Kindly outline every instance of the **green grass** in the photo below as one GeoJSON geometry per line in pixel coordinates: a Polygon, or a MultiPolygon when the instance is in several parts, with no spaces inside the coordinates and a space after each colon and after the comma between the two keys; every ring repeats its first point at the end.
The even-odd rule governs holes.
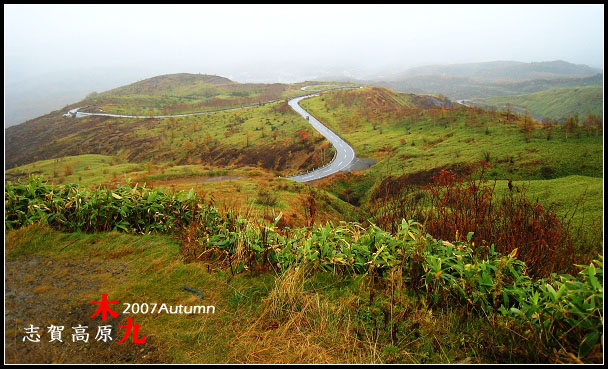
{"type": "MultiPolygon", "coordinates": [[[[141,326],[139,334],[146,334],[169,362],[183,363],[270,362],[348,362],[408,363],[501,362],[536,362],[573,360],[566,353],[552,354],[550,347],[540,349],[536,344],[537,338],[527,325],[520,325],[515,309],[503,317],[480,314],[471,300],[469,309],[460,306],[453,280],[452,274],[467,274],[467,289],[472,288],[480,277],[488,278],[487,262],[463,260],[469,249],[438,241],[433,247],[440,253],[446,253],[445,258],[431,254],[425,259],[430,268],[423,276],[427,293],[403,282],[402,272],[409,278],[412,269],[387,271],[381,282],[368,275],[352,275],[319,271],[314,264],[288,270],[278,276],[273,273],[243,273],[232,276],[228,269],[219,270],[214,262],[184,263],[178,241],[168,236],[156,235],[135,236],[117,232],[85,234],[79,232],[67,234],[34,225],[7,232],[5,255],[9,262],[39,259],[47,265],[45,273],[58,276],[66,272],[54,266],[75,260],[83,260],[98,265],[96,272],[82,270],[72,285],[71,299],[60,309],[71,311],[103,293],[121,302],[164,303],[175,306],[201,304],[197,297],[181,288],[185,285],[200,290],[205,295],[204,304],[216,306],[216,314],[197,317],[182,315],[136,315],[135,320],[141,326]],[[83,297],[79,292],[99,270],[109,273],[123,267],[121,274],[106,279],[97,291],[88,291],[89,295],[83,297]],[[443,303],[443,298],[455,303],[443,303]],[[432,298],[442,294],[442,299],[432,298]],[[437,266],[443,274],[437,274],[437,266]]],[[[504,262],[511,266],[510,272],[517,274],[522,265],[510,256],[488,262],[501,267],[504,262]]],[[[61,346],[44,356],[53,361],[71,361],[61,346]]],[[[520,301],[528,311],[542,313],[542,319],[548,318],[538,304],[526,298],[520,301]]],[[[585,289],[588,285],[574,282],[562,300],[573,301],[578,298],[577,285],[585,289]]],[[[548,290],[542,293],[542,309],[553,307],[548,290]]],[[[54,292],[52,287],[49,293],[37,292],[37,301],[44,303],[54,292]]],[[[71,262],[67,274],[83,267],[71,262]]],[[[96,363],[98,350],[85,359],[96,363]]],[[[47,313],[57,319],[54,308],[50,306],[47,313]]],[[[30,285],[38,291],[42,291],[35,281],[30,285]]],[[[35,346],[26,355],[37,355],[35,346]]],[[[585,360],[597,361],[596,353],[585,360]]],[[[47,316],[36,316],[37,322],[47,316]]],[[[474,297],[480,294],[475,288],[474,297]]],[[[497,279],[493,283],[504,283],[497,279]]]]}
{"type": "MultiPolygon", "coordinates": [[[[242,291],[255,286],[270,285],[267,275],[255,279],[237,276],[234,280],[224,273],[209,274],[203,263],[184,264],[179,253],[179,243],[171,237],[156,235],[152,236],[132,237],[117,232],[103,234],[61,233],[38,227],[32,227],[25,231],[17,231],[10,236],[8,258],[13,259],[31,255],[41,256],[50,259],[102,259],[107,266],[111,265],[113,254],[120,255],[119,260],[130,267],[119,283],[109,280],[103,292],[120,302],[163,303],[170,305],[193,305],[202,303],[195,299],[193,294],[182,289],[184,285],[203,291],[205,298],[204,304],[216,306],[216,314],[196,317],[185,315],[137,315],[134,320],[141,325],[142,333],[155,338],[156,342],[161,342],[173,362],[226,362],[227,342],[238,338],[239,332],[232,329],[232,324],[240,324],[244,327],[251,323],[260,307],[259,297],[247,304],[229,305],[227,299],[234,291],[242,291]]],[[[86,301],[73,301],[74,305],[86,301]]],[[[59,312],[60,307],[51,307],[59,312]]]]}
{"type": "Polygon", "coordinates": [[[87,105],[86,111],[95,111],[99,109],[109,113],[132,115],[165,115],[209,111],[262,103],[272,100],[289,98],[305,94],[298,85],[276,84],[242,84],[234,82],[222,77],[182,73],[178,74],[159,76],[88,97],[83,103],[87,105]]]}
{"type": "MultiPolygon", "coordinates": [[[[489,158],[490,167],[485,174],[486,179],[499,179],[499,188],[506,188],[507,179],[512,179],[516,184],[528,183],[529,197],[546,205],[554,205],[558,215],[570,214],[587,188],[584,211],[580,206],[572,220],[572,227],[583,224],[583,229],[596,234],[603,215],[602,209],[603,145],[601,136],[587,135],[581,127],[566,140],[562,127],[556,126],[550,140],[546,140],[546,132],[538,126],[527,140],[517,123],[504,124],[505,116],[500,114],[469,109],[448,110],[444,113],[438,112],[434,122],[430,111],[420,110],[411,117],[380,116],[373,125],[361,112],[361,104],[354,104],[350,107],[332,102],[332,92],[302,101],[302,106],[344,138],[353,146],[358,157],[372,157],[378,162],[356,178],[338,178],[325,188],[347,202],[347,196],[358,198],[361,205],[367,204],[371,190],[387,175],[397,176],[414,173],[440,167],[448,167],[456,163],[473,163],[489,158]]],[[[366,89],[358,93],[364,98],[372,93],[366,89]]],[[[394,106],[405,105],[402,98],[394,106]]]]}
{"type": "Polygon", "coordinates": [[[570,135],[567,142],[560,128],[556,128],[551,140],[546,140],[543,129],[537,128],[528,142],[515,124],[502,124],[499,117],[494,117],[489,113],[482,113],[477,117],[469,118],[465,110],[450,111],[446,114],[453,117],[454,123],[442,124],[441,115],[433,125],[431,116],[425,113],[416,119],[382,119],[375,127],[365,119],[358,119],[356,126],[352,127],[349,123],[357,113],[355,106],[347,108],[342,105],[330,110],[324,99],[329,97],[313,97],[302,102],[302,106],[346,139],[354,147],[358,157],[371,157],[379,161],[369,171],[378,175],[410,173],[448,165],[457,162],[470,162],[483,160],[485,152],[490,154],[490,163],[495,167],[489,173],[491,177],[522,179],[543,179],[540,168],[548,165],[555,171],[554,176],[579,175],[602,177],[602,139],[598,136],[588,137],[583,132],[576,135],[570,135]],[[512,167],[507,163],[512,156],[515,162],[512,167]]]}
{"type": "MultiPolygon", "coordinates": [[[[572,217],[571,224],[573,231],[578,227],[582,226],[582,230],[588,235],[601,237],[603,210],[603,178],[572,175],[554,179],[545,180],[513,181],[514,186],[525,186],[529,198],[554,208],[556,212],[567,220],[572,217]]],[[[507,181],[499,180],[496,189],[498,193],[508,191],[507,181]]]]}
{"type": "Polygon", "coordinates": [[[482,102],[505,109],[507,103],[511,103],[514,107],[522,109],[528,109],[532,114],[560,121],[565,121],[568,117],[577,115],[582,119],[588,115],[593,114],[603,117],[603,86],[585,86],[587,87],[560,88],[528,94],[494,97],[489,97],[481,100],[482,102]]]}
{"type": "Polygon", "coordinates": [[[91,94],[81,102],[8,129],[6,155],[8,168],[46,159],[84,154],[97,154],[117,157],[126,162],[143,163],[153,158],[154,164],[194,164],[198,163],[227,165],[234,160],[257,165],[259,153],[282,153],[282,164],[266,160],[262,165],[267,169],[290,169],[294,173],[322,165],[321,152],[316,150],[323,139],[306,121],[287,106],[286,99],[310,93],[300,89],[305,84],[240,84],[221,77],[190,74],[175,74],[155,77],[99,94],[91,94]],[[145,116],[166,115],[194,112],[210,112],[242,106],[247,107],[236,111],[160,119],[126,119],[97,116],[91,116],[76,119],[62,116],[66,109],[80,107],[83,111],[133,114],[145,116]],[[300,142],[298,132],[304,129],[311,138],[311,142],[300,142]]]}
{"type": "Polygon", "coordinates": [[[7,180],[15,180],[21,178],[26,178],[30,175],[41,175],[49,179],[54,182],[69,183],[76,183],[85,186],[97,185],[105,182],[112,177],[123,179],[126,174],[133,176],[138,174],[144,172],[145,168],[144,164],[129,163],[112,156],[93,154],[86,154],[39,161],[19,167],[7,170],[5,174],[7,180]]]}
{"type": "Polygon", "coordinates": [[[537,127],[527,141],[517,124],[504,124],[504,117],[490,112],[476,112],[468,109],[448,110],[443,114],[438,112],[434,123],[430,113],[419,110],[416,116],[400,118],[382,117],[373,124],[362,116],[358,105],[347,106],[331,104],[331,92],[319,97],[313,97],[302,102],[302,106],[348,141],[354,148],[358,157],[372,157],[378,162],[366,171],[376,179],[388,175],[399,175],[446,166],[461,162],[477,162],[489,156],[491,167],[487,172],[488,178],[511,178],[515,180],[536,179],[546,179],[541,168],[549,166],[552,178],[576,175],[602,178],[602,138],[598,136],[588,136],[580,130],[566,139],[561,127],[556,127],[550,140],[546,140],[546,132],[537,127]]]}
{"type": "Polygon", "coordinates": [[[29,163],[43,159],[93,153],[108,156],[114,156],[122,162],[143,164],[149,161],[156,165],[185,165],[190,164],[221,165],[240,164],[259,165],[271,170],[288,171],[294,174],[312,167],[321,166],[323,157],[321,150],[329,148],[330,144],[300,116],[283,101],[271,104],[229,112],[217,113],[188,117],[176,117],[161,119],[136,119],[99,117],[67,118],[60,116],[42,118],[28,126],[18,126],[14,129],[26,130],[7,138],[8,167],[20,163],[29,163]],[[28,146],[20,145],[20,140],[23,134],[29,135],[28,146]],[[308,140],[302,141],[299,131],[307,132],[308,140]]]}

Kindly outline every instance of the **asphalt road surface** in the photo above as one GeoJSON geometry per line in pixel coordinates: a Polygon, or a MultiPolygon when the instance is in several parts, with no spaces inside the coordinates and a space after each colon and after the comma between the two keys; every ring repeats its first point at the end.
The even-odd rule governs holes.
{"type": "Polygon", "coordinates": [[[314,94],[295,98],[289,101],[289,104],[295,111],[306,119],[307,117],[310,124],[320,133],[332,143],[336,150],[336,154],[333,160],[325,167],[319,168],[310,172],[294,176],[288,178],[298,182],[306,182],[326,177],[349,167],[356,157],[354,149],[336,134],[311,115],[298,104],[302,99],[313,96],[319,96],[314,94]]]}

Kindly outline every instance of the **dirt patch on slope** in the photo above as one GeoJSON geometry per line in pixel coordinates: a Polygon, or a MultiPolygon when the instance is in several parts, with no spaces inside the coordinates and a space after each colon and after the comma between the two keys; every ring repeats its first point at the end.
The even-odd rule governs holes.
{"type": "MultiPolygon", "coordinates": [[[[122,314],[115,319],[110,316],[105,322],[98,316],[90,318],[98,307],[90,301],[100,301],[106,282],[116,283],[126,274],[127,266],[117,260],[108,261],[99,259],[79,260],[64,258],[50,258],[38,256],[28,256],[5,261],[5,362],[10,363],[159,363],[168,361],[153,336],[146,338],[146,344],[135,345],[130,337],[120,345],[116,344],[123,336],[126,329],[117,327],[126,324],[126,317],[122,314]],[[100,325],[112,325],[111,341],[105,342],[94,339],[100,325]],[[78,325],[87,326],[88,342],[72,342],[72,335],[78,325]],[[40,342],[32,342],[22,339],[27,335],[24,327],[39,326],[40,342]],[[64,326],[61,342],[49,342],[52,336],[48,331],[49,325],[64,326]]],[[[122,305],[111,305],[114,311],[122,313],[122,305]]]]}

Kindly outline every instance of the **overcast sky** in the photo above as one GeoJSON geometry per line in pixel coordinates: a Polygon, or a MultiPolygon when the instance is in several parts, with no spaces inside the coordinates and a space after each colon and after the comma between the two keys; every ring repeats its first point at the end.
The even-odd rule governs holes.
{"type": "Polygon", "coordinates": [[[158,75],[179,72],[217,74],[239,82],[295,82],[333,76],[347,76],[362,79],[372,79],[400,73],[412,66],[503,60],[530,62],[562,60],[603,68],[603,5],[4,5],[5,127],[36,117],[79,100],[92,91],[100,92],[158,75]]]}
{"type": "Polygon", "coordinates": [[[599,67],[603,66],[603,5],[144,5],[5,5],[4,12],[6,73],[35,74],[75,68],[117,68],[140,67],[164,73],[183,71],[213,73],[268,64],[269,68],[286,68],[303,64],[325,67],[341,66],[372,70],[386,67],[403,69],[421,64],[473,62],[494,60],[543,61],[560,59],[599,67]]]}

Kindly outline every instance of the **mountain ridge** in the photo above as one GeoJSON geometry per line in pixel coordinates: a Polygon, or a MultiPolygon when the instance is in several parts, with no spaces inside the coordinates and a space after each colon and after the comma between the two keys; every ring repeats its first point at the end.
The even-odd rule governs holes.
{"type": "Polygon", "coordinates": [[[575,64],[560,60],[555,61],[533,62],[528,63],[515,61],[493,61],[477,63],[467,63],[436,65],[430,65],[410,68],[387,79],[390,81],[405,79],[416,76],[436,75],[469,77],[485,81],[512,81],[543,78],[548,79],[553,78],[583,76],[589,76],[604,72],[600,69],[595,68],[582,64],[575,64]]]}

